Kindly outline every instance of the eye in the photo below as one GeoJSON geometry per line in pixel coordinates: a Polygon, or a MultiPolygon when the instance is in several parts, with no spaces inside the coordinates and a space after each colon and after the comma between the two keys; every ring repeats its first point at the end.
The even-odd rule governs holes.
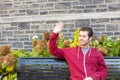
{"type": "Polygon", "coordinates": [[[86,37],[84,34],[83,37],[86,37]]]}

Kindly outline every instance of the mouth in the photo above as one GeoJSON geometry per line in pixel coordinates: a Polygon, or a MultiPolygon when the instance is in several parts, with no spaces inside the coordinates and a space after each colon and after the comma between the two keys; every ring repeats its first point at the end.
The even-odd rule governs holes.
{"type": "Polygon", "coordinates": [[[83,43],[85,41],[81,40],[80,39],[80,43],[83,43]]]}

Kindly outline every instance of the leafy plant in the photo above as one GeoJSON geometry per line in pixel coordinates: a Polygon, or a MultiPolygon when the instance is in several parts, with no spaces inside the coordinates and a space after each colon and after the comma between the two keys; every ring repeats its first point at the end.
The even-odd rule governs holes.
{"type": "Polygon", "coordinates": [[[104,35],[102,35],[98,37],[98,40],[94,40],[92,43],[92,47],[94,47],[98,49],[100,52],[101,50],[101,53],[105,56],[120,56],[120,38],[115,39],[117,40],[113,40],[109,37],[104,35]]]}

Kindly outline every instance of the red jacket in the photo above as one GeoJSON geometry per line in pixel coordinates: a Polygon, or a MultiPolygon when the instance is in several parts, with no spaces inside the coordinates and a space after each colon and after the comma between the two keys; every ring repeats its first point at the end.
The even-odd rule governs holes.
{"type": "Polygon", "coordinates": [[[88,52],[85,55],[82,51],[80,47],[70,48],[64,48],[62,49],[57,47],[56,42],[57,37],[58,35],[54,33],[53,32],[50,38],[49,47],[49,49],[50,53],[55,56],[59,58],[66,59],[67,62],[70,69],[71,74],[70,79],[71,80],[82,80],[87,77],[91,77],[95,80],[105,80],[105,79],[107,75],[107,69],[105,64],[103,55],[98,51],[94,48],[90,48],[88,52]]]}

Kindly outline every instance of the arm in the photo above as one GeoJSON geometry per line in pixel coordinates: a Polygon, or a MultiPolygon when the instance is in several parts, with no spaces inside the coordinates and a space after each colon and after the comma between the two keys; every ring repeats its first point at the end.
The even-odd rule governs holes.
{"type": "Polygon", "coordinates": [[[105,79],[107,75],[107,68],[105,64],[103,55],[100,53],[100,55],[98,59],[98,72],[96,72],[90,76],[94,79],[92,80],[105,80],[105,79]]]}
{"type": "Polygon", "coordinates": [[[49,48],[49,52],[53,55],[59,58],[64,58],[64,54],[63,50],[58,48],[57,45],[56,41],[58,36],[58,33],[62,30],[63,26],[63,23],[62,22],[58,22],[60,23],[57,23],[55,27],[51,36],[50,35],[49,48]]]}

